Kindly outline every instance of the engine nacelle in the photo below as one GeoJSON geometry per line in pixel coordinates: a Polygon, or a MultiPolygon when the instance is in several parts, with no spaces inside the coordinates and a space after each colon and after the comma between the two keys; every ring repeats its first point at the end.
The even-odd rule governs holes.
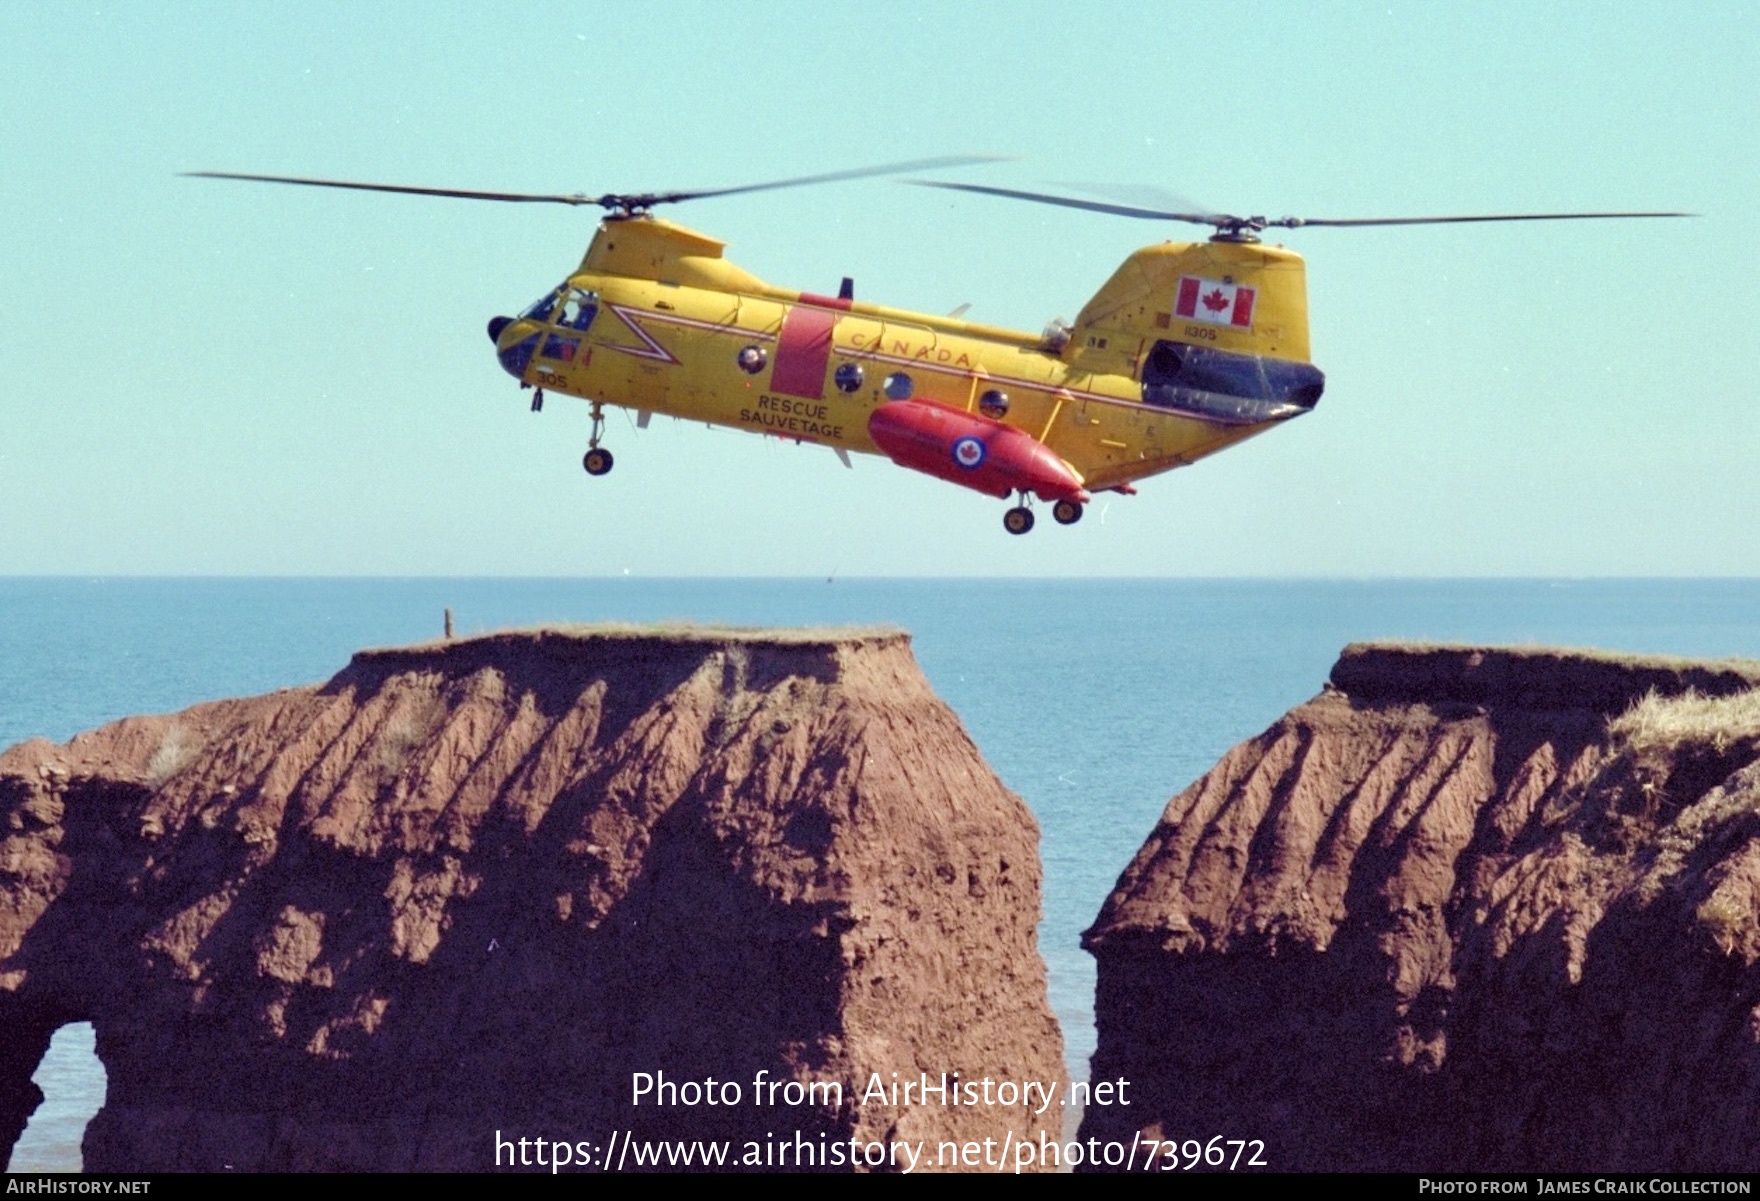
{"type": "Polygon", "coordinates": [[[921,401],[894,401],[883,404],[869,416],[868,431],[876,445],[896,464],[999,498],[1006,498],[1017,491],[1032,492],[1045,501],[1070,500],[1085,504],[1090,498],[1074,470],[1048,447],[1018,428],[971,413],[921,401]]]}

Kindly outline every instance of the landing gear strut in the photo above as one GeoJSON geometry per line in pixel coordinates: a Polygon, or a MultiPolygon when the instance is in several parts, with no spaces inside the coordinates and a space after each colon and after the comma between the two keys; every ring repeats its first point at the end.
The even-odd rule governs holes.
{"type": "Polygon", "coordinates": [[[610,451],[599,446],[603,430],[604,421],[601,402],[593,401],[591,405],[591,428],[589,440],[589,448],[583,458],[583,466],[588,475],[597,477],[610,473],[614,464],[614,458],[610,451]]]}

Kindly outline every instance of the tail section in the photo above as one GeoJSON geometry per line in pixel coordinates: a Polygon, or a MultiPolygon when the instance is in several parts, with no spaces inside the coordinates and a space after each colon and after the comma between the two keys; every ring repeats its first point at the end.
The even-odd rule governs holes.
{"type": "Polygon", "coordinates": [[[1074,367],[1133,375],[1141,384],[1141,400],[1146,404],[1220,425],[1244,426],[1284,420],[1314,408],[1324,388],[1324,375],[1310,363],[1304,264],[1294,252],[1260,243],[1218,241],[1203,243],[1167,243],[1135,252],[1085,307],[1072,330],[1069,354],[1074,367]]]}
{"type": "Polygon", "coordinates": [[[1078,352],[1096,345],[1090,339],[1142,341],[1146,345],[1163,340],[1303,363],[1310,360],[1304,262],[1295,252],[1258,243],[1213,241],[1201,243],[1165,243],[1134,252],[1081,311],[1073,330],[1072,345],[1078,352]]]}

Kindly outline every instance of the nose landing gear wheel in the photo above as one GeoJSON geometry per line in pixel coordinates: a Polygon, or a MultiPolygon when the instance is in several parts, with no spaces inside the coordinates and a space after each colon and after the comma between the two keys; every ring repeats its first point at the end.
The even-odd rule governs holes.
{"type": "Polygon", "coordinates": [[[1065,499],[1056,502],[1052,511],[1054,520],[1063,525],[1072,525],[1080,521],[1084,513],[1084,506],[1076,501],[1065,499]]]}
{"type": "Polygon", "coordinates": [[[1004,517],[1004,527],[1010,534],[1019,535],[1025,534],[1033,528],[1034,522],[1034,514],[1024,506],[1017,506],[1006,511],[1004,517]]]}

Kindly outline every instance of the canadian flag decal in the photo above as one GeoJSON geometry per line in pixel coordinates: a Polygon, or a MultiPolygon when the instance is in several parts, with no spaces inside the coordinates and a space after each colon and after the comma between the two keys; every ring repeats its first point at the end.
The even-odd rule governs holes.
{"type": "Polygon", "coordinates": [[[1176,315],[1183,319],[1243,329],[1251,328],[1256,289],[1216,280],[1183,275],[1179,283],[1175,308],[1176,315]]]}

